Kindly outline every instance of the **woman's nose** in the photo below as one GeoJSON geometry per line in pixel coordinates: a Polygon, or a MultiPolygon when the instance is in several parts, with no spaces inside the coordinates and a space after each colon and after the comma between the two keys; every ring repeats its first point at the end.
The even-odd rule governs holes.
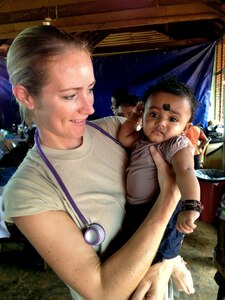
{"type": "Polygon", "coordinates": [[[94,109],[93,104],[94,102],[93,95],[82,95],[80,98],[80,113],[89,115],[93,114],[95,110],[94,109]]]}

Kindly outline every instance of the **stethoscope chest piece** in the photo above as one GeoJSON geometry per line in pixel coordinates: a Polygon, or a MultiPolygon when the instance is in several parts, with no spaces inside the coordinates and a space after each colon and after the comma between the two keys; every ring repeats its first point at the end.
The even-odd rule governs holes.
{"type": "Polygon", "coordinates": [[[88,243],[90,245],[95,246],[99,245],[104,241],[106,234],[104,229],[101,225],[96,223],[91,223],[93,224],[89,224],[87,228],[85,229],[84,234],[84,238],[87,244],[88,243]]]}

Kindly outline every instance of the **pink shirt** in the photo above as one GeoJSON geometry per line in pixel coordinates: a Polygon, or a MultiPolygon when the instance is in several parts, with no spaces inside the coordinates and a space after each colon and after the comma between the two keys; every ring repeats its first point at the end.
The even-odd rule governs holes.
{"type": "Polygon", "coordinates": [[[159,192],[159,188],[157,176],[157,169],[149,149],[151,145],[156,145],[158,149],[167,162],[171,164],[171,160],[174,154],[178,151],[188,146],[188,138],[185,136],[180,136],[171,139],[159,144],[153,143],[147,140],[141,139],[135,144],[132,153],[129,167],[127,169],[127,199],[129,203],[134,204],[138,204],[145,203],[152,200],[155,200],[159,192]]]}

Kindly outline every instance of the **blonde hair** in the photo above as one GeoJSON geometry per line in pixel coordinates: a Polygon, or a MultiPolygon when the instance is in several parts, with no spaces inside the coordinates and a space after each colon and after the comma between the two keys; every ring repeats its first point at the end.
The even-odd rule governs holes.
{"type": "MultiPolygon", "coordinates": [[[[75,49],[80,51],[84,51],[91,56],[91,50],[87,42],[64,31],[60,30],[53,26],[34,26],[25,29],[15,38],[9,49],[7,56],[7,69],[9,76],[9,80],[12,86],[19,84],[25,87],[30,94],[34,97],[38,97],[41,93],[43,86],[45,86],[48,81],[48,73],[47,71],[48,65],[51,61],[52,57],[59,55],[71,49],[75,49]]],[[[33,123],[33,116],[32,111],[28,110],[18,99],[16,99],[19,104],[20,113],[22,120],[26,122],[29,125],[33,123]]]]}

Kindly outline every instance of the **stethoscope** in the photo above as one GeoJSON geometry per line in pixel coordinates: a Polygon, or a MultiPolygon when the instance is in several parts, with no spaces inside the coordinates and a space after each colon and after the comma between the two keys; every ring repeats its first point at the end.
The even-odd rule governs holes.
{"type": "Polygon", "coordinates": [[[106,234],[104,229],[101,225],[97,223],[93,223],[89,224],[88,222],[77,206],[73,200],[73,199],[58,173],[46,156],[43,151],[40,144],[39,139],[39,134],[38,129],[36,129],[34,139],[35,137],[35,143],[38,151],[41,157],[54,176],[63,191],[70,203],[76,213],[83,224],[84,225],[83,232],[84,239],[87,244],[94,246],[100,245],[105,239],[106,234]]]}

